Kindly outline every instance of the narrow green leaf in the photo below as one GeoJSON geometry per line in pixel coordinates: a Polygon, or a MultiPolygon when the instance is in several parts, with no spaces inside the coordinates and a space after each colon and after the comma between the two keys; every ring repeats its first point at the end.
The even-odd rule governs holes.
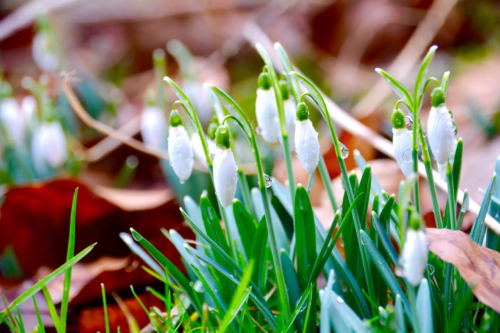
{"type": "Polygon", "coordinates": [[[296,243],[297,273],[298,280],[302,290],[304,291],[307,287],[310,273],[316,260],[316,235],[314,219],[312,207],[306,190],[303,186],[299,184],[296,189],[295,201],[294,224],[296,243]]]}
{"type": "Polygon", "coordinates": [[[268,237],[267,223],[266,225],[265,221],[263,216],[257,228],[257,229],[252,247],[250,256],[250,260],[253,260],[255,264],[252,280],[258,289],[263,291],[263,284],[262,286],[263,276],[267,275],[266,253],[268,237]]]}
{"type": "Polygon", "coordinates": [[[109,322],[107,306],[106,297],[105,287],[103,283],[101,283],[102,294],[103,302],[104,317],[106,330],[106,333],[110,333],[110,329],[109,322]]]}
{"type": "Polygon", "coordinates": [[[225,331],[229,325],[234,319],[240,310],[247,301],[250,295],[252,288],[247,286],[250,284],[253,271],[253,261],[250,261],[247,266],[240,280],[240,284],[238,286],[236,292],[235,292],[227,311],[221,324],[219,327],[219,332],[225,332],[225,331]]]}
{"type": "Polygon", "coordinates": [[[17,311],[18,317],[16,318],[18,326],[20,330],[20,333],[24,333],[26,332],[25,330],[24,323],[22,317],[21,312],[19,308],[17,308],[17,311]]]}
{"type": "Polygon", "coordinates": [[[37,324],[38,333],[45,333],[45,330],[41,317],[36,300],[35,296],[33,294],[32,298],[36,314],[37,318],[38,326],[37,324]]]}
{"type": "Polygon", "coordinates": [[[286,323],[282,332],[290,332],[292,326],[296,320],[296,319],[300,317],[301,311],[302,313],[305,305],[305,302],[309,299],[313,290],[313,286],[311,283],[306,290],[302,294],[299,299],[295,304],[295,309],[287,323],[286,323]]]}
{"type": "Polygon", "coordinates": [[[200,208],[202,217],[205,227],[208,236],[216,242],[225,252],[229,254],[229,247],[226,241],[220,222],[219,218],[215,210],[206,195],[202,195],[200,199],[200,208]]]}
{"type": "MultiPolygon", "coordinates": [[[[422,90],[428,70],[434,56],[437,46],[435,45],[431,46],[428,52],[424,58],[422,62],[416,79],[414,97],[417,98],[424,92],[422,90]]],[[[419,104],[418,102],[417,105],[419,104]]]]}
{"type": "MultiPolygon", "coordinates": [[[[500,178],[497,178],[497,182],[495,191],[493,191],[492,198],[492,202],[489,209],[489,215],[493,217],[497,222],[500,222],[500,206],[497,199],[500,199],[500,178]]],[[[496,249],[498,244],[498,236],[493,231],[488,228],[487,235],[486,246],[491,249],[496,249]]],[[[500,157],[498,157],[496,161],[495,168],[495,172],[497,175],[500,174],[500,157]]]]}
{"type": "MultiPolygon", "coordinates": [[[[69,268],[65,273],[62,298],[61,305],[61,313],[60,317],[61,327],[64,332],[66,329],[66,323],[71,283],[72,268],[69,268]]],[[[76,206],[77,202],[78,188],[76,188],[74,194],[71,213],[69,237],[66,262],[72,259],[74,255],[75,243],[76,216],[76,206]]]]}
{"type": "MultiPolygon", "coordinates": [[[[249,296],[263,314],[266,319],[273,329],[277,329],[276,328],[277,323],[267,303],[262,296],[256,296],[261,293],[253,288],[249,296]]],[[[237,285],[239,285],[240,281],[223,267],[213,260],[202,253],[198,251],[187,245],[186,244],[186,249],[195,256],[199,259],[210,265],[223,274],[230,280],[237,285]]],[[[254,287],[252,283],[252,287],[254,287]]]]}
{"type": "Polygon", "coordinates": [[[7,313],[10,312],[22,304],[28,299],[32,297],[35,293],[41,290],[42,286],[49,283],[58,276],[63,273],[69,268],[75,264],[88,254],[97,243],[96,242],[82,251],[60,267],[31,287],[18,297],[9,305],[7,309],[3,310],[0,314],[0,323],[4,322],[7,317],[7,313]]]}
{"type": "Polygon", "coordinates": [[[489,184],[482,202],[480,208],[478,215],[473,225],[470,235],[470,237],[475,243],[480,244],[482,243],[485,232],[485,228],[484,221],[488,211],[490,205],[492,194],[495,190],[496,186],[496,180],[497,176],[495,172],[489,184]]]}
{"type": "Polygon", "coordinates": [[[201,304],[196,294],[186,277],[181,273],[173,263],[169,260],[148,241],[141,235],[133,229],[130,230],[135,240],[141,244],[158,263],[162,266],[167,268],[170,276],[174,281],[183,291],[187,295],[194,307],[201,317],[202,315],[202,309],[201,304]]]}
{"type": "Polygon", "coordinates": [[[429,286],[427,281],[424,277],[420,283],[416,301],[416,310],[419,322],[418,326],[421,332],[427,332],[431,333],[434,332],[433,319],[432,314],[433,310],[431,301],[430,292],[429,286]]]}
{"type": "Polygon", "coordinates": [[[405,311],[410,322],[412,322],[411,315],[411,309],[408,300],[404,297],[404,293],[399,284],[397,280],[393,274],[389,266],[377,249],[371,240],[368,234],[361,230],[361,234],[362,246],[366,249],[369,256],[388,287],[393,294],[393,300],[398,293],[401,296],[405,311]]]}
{"type": "MultiPolygon", "coordinates": [[[[285,251],[281,251],[281,260],[286,283],[290,301],[290,308],[296,310],[295,308],[301,297],[301,292],[294,266],[289,256],[285,251]]],[[[303,327],[299,324],[300,320],[296,323],[296,327],[298,331],[303,327]]]]}
{"type": "Polygon", "coordinates": [[[242,243],[244,250],[246,258],[250,258],[251,252],[252,247],[255,240],[255,236],[257,228],[255,224],[254,220],[251,214],[247,211],[242,203],[238,200],[233,200],[233,211],[234,217],[242,243]]]}
{"type": "Polygon", "coordinates": [[[41,289],[45,298],[49,313],[53,322],[55,328],[58,333],[63,333],[60,323],[59,317],[57,311],[53,302],[50,294],[45,285],[41,285],[41,289]]]}
{"type": "Polygon", "coordinates": [[[394,78],[389,74],[383,70],[379,68],[376,68],[375,71],[379,74],[387,81],[389,85],[393,90],[399,98],[406,102],[409,105],[413,105],[413,100],[408,91],[399,81],[394,78]]]}
{"type": "Polygon", "coordinates": [[[393,265],[396,265],[398,261],[398,256],[396,251],[386,231],[386,230],[380,221],[376,213],[372,211],[372,217],[371,224],[375,229],[376,230],[384,248],[391,261],[393,265]]]}
{"type": "Polygon", "coordinates": [[[399,333],[406,333],[407,331],[406,325],[405,316],[403,308],[402,299],[401,297],[398,293],[396,296],[395,308],[396,326],[397,324],[396,332],[399,333]]]}

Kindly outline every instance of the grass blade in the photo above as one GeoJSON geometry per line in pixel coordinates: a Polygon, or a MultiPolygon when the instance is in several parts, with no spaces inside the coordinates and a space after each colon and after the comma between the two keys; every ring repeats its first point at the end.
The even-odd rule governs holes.
{"type": "Polygon", "coordinates": [[[33,294],[32,298],[36,314],[37,318],[38,326],[37,324],[38,333],[45,333],[45,330],[41,317],[36,300],[35,296],[33,294]]]}
{"type": "Polygon", "coordinates": [[[42,284],[42,291],[45,298],[48,309],[55,328],[58,333],[63,333],[60,323],[59,317],[56,309],[49,292],[44,284],[43,286],[42,284]]]}
{"type": "Polygon", "coordinates": [[[105,287],[103,283],[101,283],[102,295],[103,301],[104,319],[105,319],[106,333],[110,333],[109,321],[108,314],[106,296],[105,287]]]}
{"type": "Polygon", "coordinates": [[[35,293],[41,290],[42,286],[49,283],[58,276],[63,273],[69,268],[75,264],[88,254],[97,243],[95,243],[85,249],[78,254],[69,261],[64,264],[50,274],[28,289],[22,294],[18,297],[4,310],[0,314],[0,323],[4,322],[7,316],[7,313],[10,312],[22,304],[28,299],[32,297],[35,293]]]}

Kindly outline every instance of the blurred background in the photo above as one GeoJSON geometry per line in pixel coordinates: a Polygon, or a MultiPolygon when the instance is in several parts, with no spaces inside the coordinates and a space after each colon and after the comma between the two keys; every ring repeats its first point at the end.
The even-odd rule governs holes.
{"type": "MultiPolygon", "coordinates": [[[[128,332],[126,313],[132,313],[141,328],[149,321],[128,289],[132,283],[147,306],[153,306],[157,300],[143,288],[157,282],[141,268],[142,262],[131,253],[119,234],[132,227],[148,238],[172,260],[181,267],[177,252],[159,231],[161,227],[178,230],[185,237],[194,238],[182,221],[178,208],[186,194],[197,200],[202,191],[211,187],[207,173],[200,167],[185,184],[179,184],[168,163],[150,151],[138,151],[89,126],[73,110],[63,90],[62,81],[66,75],[92,122],[106,125],[148,145],[147,128],[141,128],[141,117],[149,107],[158,106],[168,115],[176,98],[166,84],[157,80],[163,71],[181,86],[193,101],[205,129],[213,114],[203,88],[203,82],[211,82],[229,93],[243,108],[250,118],[254,119],[257,82],[263,63],[253,45],[259,41],[272,54],[272,43],[280,42],[298,68],[314,81],[339,107],[335,121],[342,141],[352,152],[346,160],[349,170],[357,168],[352,155],[355,148],[372,165],[374,174],[388,193],[395,193],[403,177],[396,163],[387,156],[387,146],[373,138],[392,139],[390,115],[397,98],[373,69],[380,66],[411,88],[421,59],[432,44],[439,46],[429,74],[439,79],[446,70],[451,71],[447,102],[454,115],[465,152],[461,188],[467,188],[472,198],[480,201],[483,193],[477,188],[486,188],[500,148],[500,2],[492,0],[402,0],[273,1],[221,0],[39,0],[35,1],[1,0],[0,5],[0,290],[9,301],[65,261],[71,204],[75,188],[79,187],[76,226],[76,252],[97,241],[93,251],[74,269],[68,330],[75,332],[94,332],[105,330],[99,284],[105,283],[108,296],[111,325],[128,332]]],[[[340,173],[324,123],[313,113],[330,175],[341,199],[342,190],[337,177],[340,173]]],[[[287,179],[281,149],[260,142],[267,172],[283,183],[287,179]]],[[[321,182],[317,181],[312,190],[312,202],[323,223],[328,224],[333,215],[321,182]]],[[[61,300],[63,279],[58,279],[48,286],[52,297],[61,300]]],[[[308,183],[306,173],[297,162],[294,168],[297,182],[308,183]]],[[[25,321],[36,322],[35,311],[28,304],[22,309],[25,321]]],[[[247,143],[240,139],[242,163],[250,164],[247,143]]],[[[431,212],[431,200],[423,189],[423,212],[431,212]]],[[[430,104],[426,98],[421,116],[426,119],[430,104]]],[[[45,303],[40,301],[43,315],[51,321],[45,303]]],[[[257,185],[250,169],[248,179],[257,185]]]]}

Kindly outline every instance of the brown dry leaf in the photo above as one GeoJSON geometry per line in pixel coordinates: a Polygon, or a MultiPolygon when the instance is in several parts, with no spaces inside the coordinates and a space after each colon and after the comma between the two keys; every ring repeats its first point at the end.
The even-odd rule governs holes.
{"type": "Polygon", "coordinates": [[[441,259],[456,266],[462,277],[469,285],[474,286],[473,291],[474,295],[483,303],[492,308],[496,311],[500,313],[500,281],[497,276],[500,276],[500,253],[481,246],[473,242],[468,235],[460,231],[427,228],[427,239],[430,251],[434,253],[441,259]]]}

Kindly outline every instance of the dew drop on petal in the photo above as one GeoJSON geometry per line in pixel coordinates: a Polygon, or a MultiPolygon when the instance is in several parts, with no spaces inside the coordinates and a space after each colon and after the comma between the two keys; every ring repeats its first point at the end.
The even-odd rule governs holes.
{"type": "Polygon", "coordinates": [[[180,184],[184,184],[185,182],[185,180],[179,180],[180,184]]]}
{"type": "Polygon", "coordinates": [[[337,296],[337,301],[340,303],[344,303],[344,300],[339,296],[337,296]]]}
{"type": "Polygon", "coordinates": [[[405,122],[407,130],[413,130],[413,121],[411,117],[412,116],[406,115],[405,118],[405,122]]]}
{"type": "Polygon", "coordinates": [[[263,129],[262,131],[261,127],[257,126],[259,127],[256,127],[256,132],[258,135],[262,135],[263,133],[263,129]]]}
{"type": "Polygon", "coordinates": [[[402,158],[403,162],[412,162],[412,153],[411,149],[408,149],[403,153],[402,158]]]}
{"type": "Polygon", "coordinates": [[[266,188],[267,188],[271,187],[273,182],[271,177],[269,175],[265,174],[264,175],[265,184],[266,188]]]}
{"type": "Polygon", "coordinates": [[[343,143],[339,142],[340,150],[340,154],[343,159],[347,158],[349,155],[349,150],[343,143]]]}
{"type": "Polygon", "coordinates": [[[404,277],[404,268],[398,263],[396,266],[395,270],[395,274],[400,277],[404,277]]]}

